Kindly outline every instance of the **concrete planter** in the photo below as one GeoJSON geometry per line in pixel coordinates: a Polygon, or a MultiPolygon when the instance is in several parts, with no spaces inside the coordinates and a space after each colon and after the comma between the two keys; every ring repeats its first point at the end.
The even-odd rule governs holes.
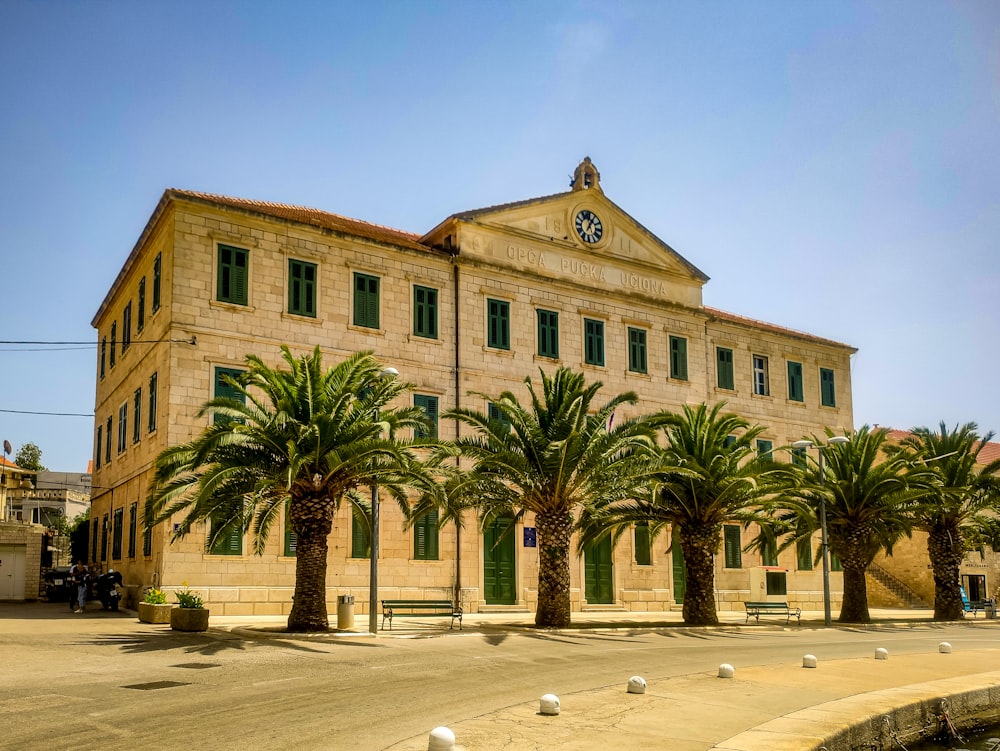
{"type": "Polygon", "coordinates": [[[164,624],[172,622],[170,614],[173,607],[171,604],[153,604],[141,602],[138,605],[138,618],[140,622],[156,624],[164,624]]]}
{"type": "Polygon", "coordinates": [[[205,608],[185,608],[175,607],[170,612],[170,625],[173,630],[192,632],[199,632],[207,630],[209,621],[209,609],[205,608]]]}

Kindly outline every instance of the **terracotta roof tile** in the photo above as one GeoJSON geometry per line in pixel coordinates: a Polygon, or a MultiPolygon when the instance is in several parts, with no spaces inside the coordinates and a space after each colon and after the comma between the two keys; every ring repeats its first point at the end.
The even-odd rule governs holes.
{"type": "Polygon", "coordinates": [[[0,455],[0,466],[13,468],[20,469],[16,464],[8,460],[4,457],[0,455]]]}
{"type": "Polygon", "coordinates": [[[784,335],[788,335],[811,341],[841,348],[847,348],[854,352],[858,349],[850,345],[803,332],[720,310],[707,306],[703,306],[704,311],[716,319],[784,335]]]}
{"type": "MultiPolygon", "coordinates": [[[[981,450],[978,457],[978,465],[985,465],[1000,458],[1000,443],[996,442],[988,442],[981,450]]],[[[888,440],[892,442],[897,443],[901,441],[908,436],[912,435],[911,431],[888,428],[876,425],[872,427],[883,429],[887,431],[888,440]]]]}

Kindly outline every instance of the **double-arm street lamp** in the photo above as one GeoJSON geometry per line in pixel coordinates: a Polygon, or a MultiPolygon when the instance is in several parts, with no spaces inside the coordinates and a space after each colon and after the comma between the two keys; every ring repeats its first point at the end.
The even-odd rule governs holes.
{"type": "Polygon", "coordinates": [[[849,443],[849,438],[842,436],[832,436],[827,443],[816,446],[811,440],[804,440],[796,441],[791,444],[794,449],[806,450],[817,446],[819,455],[818,464],[819,483],[821,487],[820,498],[820,513],[821,547],[824,607],[824,620],[825,626],[830,627],[832,623],[830,577],[830,569],[825,490],[821,488],[825,483],[825,466],[824,457],[826,447],[830,445],[849,443]]]}
{"type": "MultiPolygon", "coordinates": [[[[379,500],[377,483],[373,482],[370,486],[371,500],[371,535],[370,568],[369,603],[369,632],[373,634],[377,633],[378,566],[379,544],[379,500]]],[[[384,379],[397,377],[399,373],[395,368],[387,367],[380,372],[378,377],[384,379]]],[[[378,410],[373,413],[373,418],[378,419],[378,410]]]]}

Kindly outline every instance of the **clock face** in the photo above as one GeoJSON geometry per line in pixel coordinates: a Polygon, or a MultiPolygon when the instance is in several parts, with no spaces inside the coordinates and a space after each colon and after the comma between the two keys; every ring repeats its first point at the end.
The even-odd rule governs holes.
{"type": "Polygon", "coordinates": [[[575,227],[578,234],[583,241],[587,243],[597,243],[602,238],[603,232],[603,226],[601,221],[596,214],[589,210],[585,209],[578,212],[575,219],[575,227]]]}

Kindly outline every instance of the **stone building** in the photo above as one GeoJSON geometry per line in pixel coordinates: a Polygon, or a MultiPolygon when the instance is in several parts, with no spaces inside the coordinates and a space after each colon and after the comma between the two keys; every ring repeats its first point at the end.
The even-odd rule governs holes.
{"type": "MultiPolygon", "coordinates": [[[[186,440],[208,423],[195,415],[203,401],[228,390],[222,376],[242,369],[247,352],[278,364],[283,342],[298,354],[319,345],[330,363],[359,350],[370,350],[417,387],[412,399],[434,417],[455,405],[488,410],[488,402],[469,393],[523,392],[523,377],[565,365],[603,382],[606,396],[630,389],[640,394],[642,412],[722,400],[734,411],[768,427],[757,448],[768,452],[828,426],[840,432],[853,428],[850,357],[855,350],[847,345],[703,306],[702,290],[709,277],[605,196],[597,170],[588,159],[579,165],[570,191],[452,215],[424,234],[415,234],[308,208],[171,189],[165,192],[93,319],[98,341],[91,559],[122,571],[131,593],[148,584],[171,588],[185,581],[205,594],[210,606],[228,614],[288,612],[294,573],[294,541],[285,528],[272,535],[263,556],[250,555],[248,541],[237,536],[206,552],[207,527],[171,544],[167,525],[144,531],[141,511],[154,458],[163,448],[186,440]]],[[[534,608],[537,571],[531,524],[505,535],[500,524],[480,534],[466,530],[456,551],[456,529],[426,520],[405,532],[397,510],[384,506],[381,525],[380,597],[448,598],[457,587],[468,609],[534,608]]],[[[572,607],[668,610],[683,598],[683,565],[668,552],[669,540],[650,541],[640,538],[592,546],[574,563],[572,607]]],[[[741,550],[750,536],[733,524],[717,561],[720,608],[763,597],[765,588],[808,607],[822,599],[822,579],[807,551],[783,553],[774,561],[741,550]]],[[[336,519],[330,547],[328,601],[348,592],[363,601],[368,582],[367,550],[345,506],[336,519]]],[[[453,438],[458,426],[440,422],[439,436],[453,438]]],[[[834,595],[839,598],[840,576],[834,575],[834,595]]]]}

